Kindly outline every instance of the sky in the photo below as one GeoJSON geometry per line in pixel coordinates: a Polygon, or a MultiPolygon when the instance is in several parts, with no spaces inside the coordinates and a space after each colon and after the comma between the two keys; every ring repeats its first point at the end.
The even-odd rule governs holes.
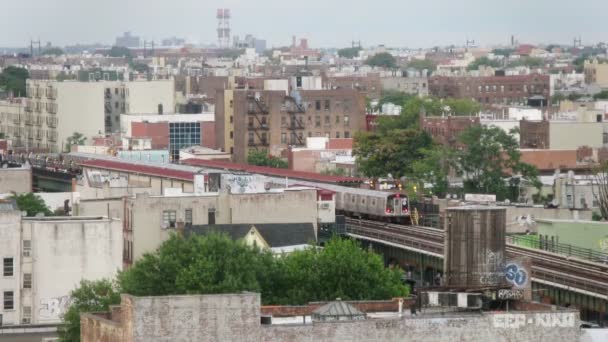
{"type": "Polygon", "coordinates": [[[419,0],[167,0],[0,0],[0,47],[28,47],[30,39],[48,41],[59,46],[81,43],[97,43],[112,44],[117,36],[128,30],[144,39],[158,41],[171,36],[182,37],[193,43],[215,43],[217,22],[215,17],[217,8],[230,8],[232,12],[232,35],[243,36],[248,33],[268,41],[268,47],[290,44],[292,35],[308,38],[310,47],[346,47],[352,40],[361,41],[364,46],[384,45],[388,46],[418,48],[448,45],[464,45],[466,40],[475,40],[478,45],[485,46],[508,44],[513,34],[520,43],[572,43],[574,36],[581,36],[584,45],[608,40],[608,26],[605,19],[608,12],[608,0],[419,0]]]}

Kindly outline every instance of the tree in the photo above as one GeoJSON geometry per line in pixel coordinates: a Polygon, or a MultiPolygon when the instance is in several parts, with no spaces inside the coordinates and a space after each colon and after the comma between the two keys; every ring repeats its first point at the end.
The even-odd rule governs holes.
{"type": "Polygon", "coordinates": [[[54,47],[47,49],[42,52],[42,55],[49,55],[60,56],[64,54],[64,52],[61,48],[57,47],[54,47]]]}
{"type": "Polygon", "coordinates": [[[496,68],[500,67],[501,65],[500,61],[496,60],[491,60],[487,57],[483,56],[485,57],[480,57],[471,62],[467,68],[469,70],[478,70],[480,66],[484,66],[496,68]]]}
{"type": "Polygon", "coordinates": [[[112,46],[109,51],[108,50],[107,56],[112,57],[121,57],[126,58],[130,60],[134,57],[130,49],[126,47],[116,46],[112,46]]]}
{"type": "Polygon", "coordinates": [[[448,176],[451,165],[453,165],[453,150],[442,146],[437,145],[421,150],[424,158],[414,161],[412,167],[412,173],[411,178],[418,183],[419,188],[423,193],[430,195],[436,195],[442,197],[448,192],[449,186],[448,176]],[[424,188],[427,183],[431,187],[424,188]]]}
{"type": "Polygon", "coordinates": [[[29,73],[26,69],[14,66],[10,66],[3,69],[2,73],[0,73],[0,88],[2,88],[8,92],[12,92],[14,96],[21,97],[26,96],[26,79],[29,78],[29,73]]]}
{"type": "Polygon", "coordinates": [[[362,173],[369,177],[384,177],[390,174],[395,178],[399,178],[411,174],[413,171],[412,166],[415,161],[424,157],[423,150],[432,146],[432,139],[426,132],[412,128],[405,129],[393,129],[380,133],[374,133],[360,132],[355,135],[355,142],[353,150],[353,154],[357,157],[358,170],[362,173]]]}
{"type": "Polygon", "coordinates": [[[248,155],[248,164],[253,165],[270,167],[277,168],[288,168],[288,163],[282,159],[269,154],[268,150],[257,150],[253,151],[250,151],[248,155]]]}
{"type": "Polygon", "coordinates": [[[481,111],[481,106],[478,102],[467,99],[456,99],[450,98],[445,100],[444,99],[444,103],[449,109],[450,113],[455,115],[470,116],[476,115],[481,111]]]}
{"type": "Polygon", "coordinates": [[[435,71],[437,66],[437,65],[433,60],[427,59],[413,59],[407,64],[407,68],[410,69],[415,69],[419,71],[426,70],[430,72],[435,71]]]}
{"type": "Polygon", "coordinates": [[[66,139],[66,143],[68,150],[70,146],[75,145],[84,145],[87,139],[83,134],[78,132],[74,132],[71,136],[66,139]]]}
{"type": "Polygon", "coordinates": [[[539,58],[529,57],[522,57],[520,58],[509,62],[508,66],[513,67],[524,66],[532,68],[536,68],[544,66],[545,63],[543,59],[539,58]]]}
{"type": "Polygon", "coordinates": [[[559,105],[559,103],[567,99],[567,97],[562,93],[556,93],[552,96],[551,101],[551,103],[554,105],[559,105]]]}
{"type": "Polygon", "coordinates": [[[101,312],[109,311],[109,306],[120,304],[120,293],[116,284],[108,279],[93,281],[82,280],[77,288],[71,291],[70,295],[71,301],[69,308],[62,317],[63,325],[59,326],[58,333],[61,342],[76,342],[80,341],[80,313],[101,312]]]}
{"type": "Polygon", "coordinates": [[[492,52],[493,54],[499,56],[508,57],[516,50],[512,49],[506,48],[502,48],[500,49],[496,49],[492,50],[492,52]]]}
{"type": "Polygon", "coordinates": [[[43,199],[39,196],[33,193],[15,194],[15,193],[11,196],[16,202],[18,208],[22,211],[26,211],[28,217],[33,217],[40,213],[44,214],[46,216],[52,216],[52,212],[45,203],[43,199]]]}
{"type": "Polygon", "coordinates": [[[351,47],[349,48],[345,48],[338,50],[338,53],[339,57],[351,59],[356,57],[359,56],[359,52],[363,49],[359,47],[351,47]]]}
{"type": "Polygon", "coordinates": [[[602,90],[602,91],[594,95],[593,98],[596,100],[608,100],[608,90],[602,90]]]}
{"type": "Polygon", "coordinates": [[[368,65],[377,67],[381,67],[389,69],[395,68],[396,66],[396,61],[394,57],[389,53],[385,52],[381,53],[379,53],[367,59],[365,63],[368,65]]]}
{"type": "Polygon", "coordinates": [[[541,187],[538,178],[538,171],[534,166],[522,162],[518,143],[512,135],[497,127],[473,126],[463,132],[458,139],[463,147],[455,152],[454,164],[456,171],[464,177],[464,192],[495,194],[499,200],[506,199],[517,200],[519,187],[514,180],[522,178],[526,179],[537,187],[541,187]],[[511,183],[506,182],[510,178],[511,183]]]}
{"type": "Polygon", "coordinates": [[[282,290],[274,304],[303,304],[313,301],[329,301],[338,298],[345,300],[382,299],[408,295],[408,289],[401,281],[402,270],[396,269],[385,268],[382,258],[371,251],[362,249],[360,244],[353,240],[335,237],[328,241],[323,249],[313,248],[295,252],[284,258],[278,260],[284,273],[282,290]]]}

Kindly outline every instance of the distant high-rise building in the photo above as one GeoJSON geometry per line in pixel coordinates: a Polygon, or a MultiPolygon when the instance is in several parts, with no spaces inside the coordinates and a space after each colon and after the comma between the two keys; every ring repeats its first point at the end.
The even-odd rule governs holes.
{"type": "Polygon", "coordinates": [[[140,37],[131,35],[131,32],[125,32],[122,37],[117,37],[115,42],[115,46],[125,47],[130,48],[136,48],[140,46],[140,37]]]}
{"type": "Polygon", "coordinates": [[[230,22],[231,14],[230,9],[218,9],[217,11],[218,29],[217,27],[218,45],[221,48],[230,48],[230,33],[231,35],[230,22]]]}

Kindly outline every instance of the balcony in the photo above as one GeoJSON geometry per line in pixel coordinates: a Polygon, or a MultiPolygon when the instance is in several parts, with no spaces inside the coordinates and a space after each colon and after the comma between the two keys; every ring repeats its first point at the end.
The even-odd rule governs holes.
{"type": "Polygon", "coordinates": [[[248,126],[248,130],[259,130],[268,131],[269,129],[269,128],[268,124],[263,123],[258,126],[257,126],[253,124],[249,124],[248,126]]]}

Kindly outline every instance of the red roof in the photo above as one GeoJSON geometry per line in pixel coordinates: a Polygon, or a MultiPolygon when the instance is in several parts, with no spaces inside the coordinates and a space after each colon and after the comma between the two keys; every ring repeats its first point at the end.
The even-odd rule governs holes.
{"type": "Polygon", "coordinates": [[[78,163],[83,166],[110,170],[128,172],[153,176],[163,177],[189,181],[194,181],[194,173],[185,171],[166,169],[168,168],[157,167],[139,164],[119,162],[106,160],[95,159],[93,160],[87,160],[78,163]]]}
{"type": "Polygon", "coordinates": [[[328,175],[314,173],[267,167],[233,163],[228,161],[218,160],[207,160],[192,158],[181,161],[184,164],[215,169],[224,169],[228,170],[262,174],[269,176],[282,177],[327,183],[339,183],[354,182],[359,183],[364,181],[364,179],[352,177],[328,175]]]}
{"type": "Polygon", "coordinates": [[[353,139],[347,138],[338,138],[334,139],[329,139],[327,146],[327,149],[329,149],[352,150],[353,146],[353,139]]]}

